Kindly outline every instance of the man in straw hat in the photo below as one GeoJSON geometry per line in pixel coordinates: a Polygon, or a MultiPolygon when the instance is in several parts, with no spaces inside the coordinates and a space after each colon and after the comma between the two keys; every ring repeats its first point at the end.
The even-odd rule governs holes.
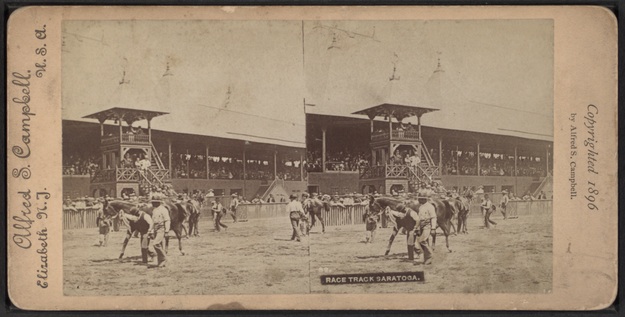
{"type": "Polygon", "coordinates": [[[287,212],[289,212],[289,216],[290,218],[293,231],[292,235],[291,240],[296,240],[297,242],[301,242],[301,238],[302,234],[299,227],[300,220],[306,219],[306,217],[301,203],[297,199],[297,195],[291,193],[290,197],[290,201],[287,205],[287,212]]]}
{"type": "Polygon", "coordinates": [[[423,264],[431,264],[432,252],[430,245],[430,237],[432,232],[436,230],[437,222],[437,215],[434,206],[429,201],[429,196],[426,194],[419,193],[417,197],[419,204],[418,213],[420,220],[419,225],[415,229],[417,242],[423,252],[424,256],[423,264]]]}
{"type": "Polygon", "coordinates": [[[504,218],[504,220],[507,220],[507,213],[506,209],[509,202],[509,199],[507,190],[503,189],[505,190],[502,190],[502,198],[500,204],[500,206],[501,212],[504,218]]]}
{"type": "Polygon", "coordinates": [[[157,267],[164,267],[166,264],[166,255],[163,244],[165,236],[170,229],[171,220],[168,211],[162,203],[162,195],[156,195],[151,198],[151,203],[154,208],[152,212],[152,217],[153,223],[148,230],[148,235],[151,239],[150,243],[156,252],[158,262],[157,267]]]}
{"type": "Polygon", "coordinates": [[[235,224],[237,221],[237,209],[239,205],[240,201],[239,203],[238,195],[235,193],[234,193],[230,196],[232,196],[232,199],[230,203],[230,210],[233,221],[235,224]]]}
{"type": "Polygon", "coordinates": [[[490,216],[495,209],[496,209],[495,205],[493,205],[489,197],[489,194],[484,194],[483,203],[482,201],[481,207],[484,211],[484,220],[485,228],[490,228],[492,223],[492,225],[496,225],[498,224],[494,221],[490,219],[490,216]]]}

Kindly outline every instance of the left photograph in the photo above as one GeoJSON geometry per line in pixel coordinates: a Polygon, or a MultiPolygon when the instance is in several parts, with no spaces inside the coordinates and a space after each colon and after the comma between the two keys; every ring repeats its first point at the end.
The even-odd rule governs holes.
{"type": "Polygon", "coordinates": [[[70,296],[103,295],[136,295],[139,285],[142,294],[281,294],[309,292],[309,253],[305,235],[285,209],[301,209],[300,197],[306,191],[305,148],[305,110],[301,21],[197,21],[64,21],[62,42],[63,172],[63,238],[64,294],[70,296]]]}

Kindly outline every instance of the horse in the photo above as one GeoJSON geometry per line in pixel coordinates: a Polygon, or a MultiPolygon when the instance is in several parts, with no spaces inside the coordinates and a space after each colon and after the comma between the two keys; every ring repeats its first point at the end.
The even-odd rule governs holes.
{"type": "MultiPolygon", "coordinates": [[[[387,197],[383,197],[375,198],[371,195],[369,203],[370,210],[375,213],[381,213],[387,206],[394,210],[404,213],[406,207],[418,211],[420,205],[418,202],[411,200],[403,200],[387,197]]],[[[453,208],[448,201],[435,199],[431,202],[435,209],[437,216],[437,224],[443,231],[446,241],[446,246],[449,252],[452,252],[449,246],[448,238],[450,234],[451,220],[453,216],[453,208]]],[[[391,246],[400,228],[408,229],[415,229],[410,217],[399,218],[395,216],[395,225],[389,241],[385,255],[389,254],[391,246]]],[[[436,230],[432,230],[432,249],[435,250],[436,236],[436,230]]]]}
{"type": "Polygon", "coordinates": [[[326,212],[330,210],[330,203],[327,201],[319,199],[315,197],[316,198],[310,198],[305,201],[304,207],[310,216],[311,222],[311,228],[315,226],[315,218],[318,218],[321,223],[322,229],[322,233],[325,233],[325,223],[322,214],[322,207],[326,212]]]}
{"type": "MultiPolygon", "coordinates": [[[[145,212],[151,217],[153,207],[145,205],[140,205],[124,201],[117,200],[106,203],[104,207],[103,207],[105,215],[113,217],[118,216],[126,218],[128,221],[128,228],[119,257],[120,261],[123,257],[128,243],[133,234],[137,232],[141,235],[142,241],[144,236],[148,233],[149,225],[142,217],[138,217],[140,213],[138,212],[141,210],[145,212]],[[124,213],[129,214],[130,217],[124,215],[124,213]]],[[[162,202],[167,209],[168,209],[171,221],[170,230],[173,230],[179,243],[179,249],[182,255],[186,254],[182,250],[181,236],[182,238],[182,224],[185,212],[178,206],[168,201],[162,202]]],[[[169,244],[169,236],[166,235],[165,239],[166,243],[166,250],[169,244]]]]}
{"type": "MultiPolygon", "coordinates": [[[[380,214],[388,208],[401,213],[407,213],[405,201],[388,197],[383,197],[375,198],[370,195],[369,202],[369,207],[371,212],[375,214],[380,214]]],[[[385,253],[385,255],[389,255],[392,244],[400,229],[404,229],[409,233],[413,231],[418,224],[412,217],[398,217],[392,214],[392,221],[394,224],[393,231],[390,237],[385,253]]],[[[409,257],[414,254],[415,246],[407,245],[409,257]]],[[[410,237],[407,233],[407,244],[410,237]]]]}

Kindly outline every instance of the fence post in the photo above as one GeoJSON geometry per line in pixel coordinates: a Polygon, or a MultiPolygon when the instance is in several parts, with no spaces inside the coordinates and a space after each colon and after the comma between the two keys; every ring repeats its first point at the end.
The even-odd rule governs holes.
{"type": "Polygon", "coordinates": [[[85,209],[81,209],[80,212],[82,220],[82,229],[86,228],[87,227],[86,224],[86,214],[85,209]]]}
{"type": "Polygon", "coordinates": [[[355,223],[355,210],[354,206],[350,206],[349,209],[350,207],[351,220],[351,224],[354,225],[355,223]]]}

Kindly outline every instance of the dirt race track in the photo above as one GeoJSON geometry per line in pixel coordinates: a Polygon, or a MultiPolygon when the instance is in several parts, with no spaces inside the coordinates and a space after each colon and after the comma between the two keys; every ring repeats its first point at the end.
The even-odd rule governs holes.
{"type": "Polygon", "coordinates": [[[419,292],[452,293],[539,293],[550,292],[552,283],[552,217],[550,212],[505,220],[499,215],[492,218],[499,223],[494,229],[483,229],[480,218],[469,218],[469,235],[450,236],[450,254],[445,247],[443,234],[439,232],[433,265],[423,266],[407,260],[405,235],[398,235],[389,256],[383,256],[391,228],[379,228],[374,244],[364,244],[364,225],[329,227],[323,236],[318,227],[301,243],[290,241],[291,231],[289,219],[275,219],[253,220],[233,224],[229,218],[223,222],[229,226],[228,232],[215,233],[206,216],[200,221],[200,236],[182,240],[185,256],[177,250],[177,240],[171,239],[167,268],[148,268],[140,262],[139,238],[132,238],[123,261],[118,260],[125,231],[111,232],[108,247],[97,247],[98,229],[64,230],[64,294],[70,295],[262,294],[323,293],[409,293],[419,292]],[[406,282],[402,283],[342,285],[321,285],[319,276],[329,274],[396,272],[411,272],[423,270],[425,275],[425,283],[406,282]]]}

